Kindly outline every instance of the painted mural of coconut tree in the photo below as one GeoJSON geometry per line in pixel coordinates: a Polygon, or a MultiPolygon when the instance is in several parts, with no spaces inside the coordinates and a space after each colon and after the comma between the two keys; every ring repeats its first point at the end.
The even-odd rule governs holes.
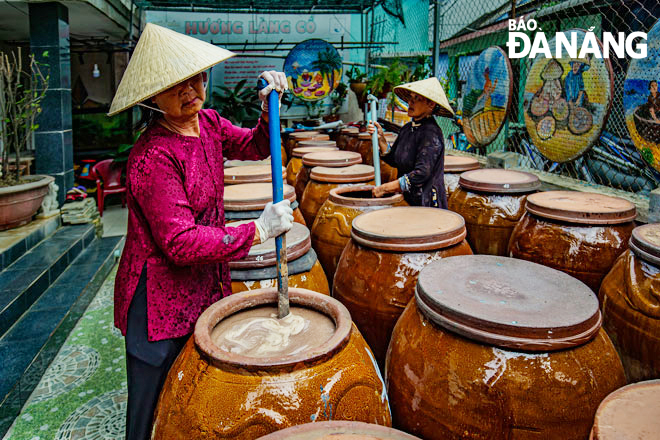
{"type": "Polygon", "coordinates": [[[334,48],[328,48],[318,54],[317,60],[312,63],[312,67],[320,72],[324,76],[326,77],[331,89],[335,88],[341,77],[342,67],[342,58],[334,48]]]}
{"type": "Polygon", "coordinates": [[[288,54],[284,63],[284,71],[287,78],[293,95],[301,99],[309,101],[321,100],[329,95],[340,82],[342,70],[342,58],[332,45],[323,40],[317,39],[310,39],[297,44],[288,54]]]}

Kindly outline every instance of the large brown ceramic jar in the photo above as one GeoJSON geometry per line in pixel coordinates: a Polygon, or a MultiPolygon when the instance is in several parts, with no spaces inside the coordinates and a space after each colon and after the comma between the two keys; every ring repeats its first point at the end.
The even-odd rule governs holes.
{"type": "Polygon", "coordinates": [[[541,185],[538,177],[530,173],[501,169],[479,169],[462,173],[459,180],[459,188],[454,191],[448,202],[449,209],[458,213],[465,219],[467,231],[467,240],[475,253],[505,256],[508,252],[509,240],[515,226],[524,213],[524,207],[527,196],[535,191],[541,185]]]}
{"type": "Polygon", "coordinates": [[[306,345],[292,354],[274,354],[258,357],[228,351],[217,344],[217,333],[226,319],[235,319],[259,309],[267,313],[277,311],[277,289],[265,289],[232,295],[210,306],[198,319],[194,333],[172,366],[161,393],[155,413],[152,440],[239,439],[251,440],[278,430],[313,421],[340,420],[354,420],[390,426],[391,420],[385,388],[367,345],[351,321],[350,314],[339,302],[330,297],[309,290],[292,288],[289,292],[291,306],[306,309],[317,316],[305,329],[313,332],[321,321],[330,319],[334,326],[328,339],[310,337],[306,345]]]}
{"type": "Polygon", "coordinates": [[[650,224],[634,228],[630,242],[630,249],[623,252],[601,284],[599,295],[605,328],[611,338],[621,357],[629,382],[660,378],[660,224],[650,224]]]}
{"type": "Polygon", "coordinates": [[[329,146],[321,146],[311,147],[296,147],[291,154],[291,159],[287,166],[287,183],[294,186],[297,175],[300,171],[303,165],[302,162],[302,157],[306,154],[317,152],[334,151],[338,150],[337,147],[329,146]]]}
{"type": "MultiPolygon", "coordinates": [[[[224,173],[224,185],[231,185],[247,183],[257,183],[272,182],[272,171],[270,165],[247,165],[249,166],[244,166],[225,168],[224,173]]],[[[283,178],[286,179],[286,168],[282,167],[283,178]]]]}
{"type": "Polygon", "coordinates": [[[460,176],[463,172],[478,169],[480,168],[480,164],[476,159],[468,157],[445,155],[444,162],[444,182],[448,200],[459,185],[459,180],[460,176]]]}
{"type": "Polygon", "coordinates": [[[397,430],[383,426],[361,422],[349,421],[328,421],[326,422],[308,423],[272,433],[259,439],[260,440],[420,440],[418,438],[397,430]]]}
{"type": "Polygon", "coordinates": [[[302,195],[309,180],[312,168],[319,166],[334,168],[340,168],[361,163],[362,159],[359,153],[346,151],[324,151],[305,154],[302,158],[302,165],[296,177],[294,186],[298,200],[302,200],[302,195]]]}
{"type": "Polygon", "coordinates": [[[317,131],[305,131],[301,132],[294,132],[289,134],[284,146],[285,146],[285,151],[290,161],[292,156],[292,151],[298,146],[298,142],[303,141],[315,140],[322,141],[330,141],[328,134],[322,134],[317,131]]]}
{"type": "Polygon", "coordinates": [[[358,137],[361,132],[360,132],[358,128],[358,131],[352,131],[347,133],[347,141],[344,150],[357,152],[357,148],[359,140],[358,137]]]}
{"type": "Polygon", "coordinates": [[[352,222],[359,215],[363,213],[395,206],[405,206],[406,204],[401,194],[396,194],[380,198],[373,197],[372,193],[373,185],[358,185],[336,188],[330,191],[329,197],[324,203],[318,213],[312,227],[312,245],[317,252],[320,263],[324,269],[330,283],[332,282],[341,253],[350,239],[352,222]]]}
{"type": "MultiPolygon", "coordinates": [[[[356,147],[356,151],[361,154],[364,164],[373,165],[373,150],[372,137],[368,132],[358,133],[358,141],[356,147]]],[[[380,163],[380,168],[381,182],[386,183],[395,180],[398,174],[398,170],[381,160],[380,163]]],[[[392,145],[396,141],[397,135],[394,133],[386,132],[385,136],[388,142],[392,145]]]]}
{"type": "Polygon", "coordinates": [[[342,150],[345,150],[349,140],[349,134],[355,134],[359,133],[359,128],[355,127],[347,127],[340,130],[339,134],[336,141],[337,143],[337,147],[342,150]]]}
{"type": "Polygon", "coordinates": [[[513,232],[509,246],[509,256],[531,261],[560,270],[582,281],[597,293],[603,279],[613,265],[617,257],[628,248],[628,243],[633,229],[636,210],[633,204],[624,199],[593,193],[570,191],[549,191],[530,195],[527,199],[526,212],[513,232]]]}
{"type": "Polygon", "coordinates": [[[463,219],[455,213],[443,209],[420,207],[394,207],[365,213],[353,219],[351,238],[340,257],[333,283],[332,294],[348,308],[354,321],[372,349],[380,365],[384,365],[385,355],[395,323],[414,294],[414,287],[420,270],[432,261],[452,256],[472,254],[471,250],[465,239],[466,232],[463,219]]]}
{"type": "Polygon", "coordinates": [[[660,436],[660,380],[653,380],[628,385],[613,392],[600,404],[596,414],[590,440],[657,440],[660,436]]]}
{"type": "MultiPolygon", "coordinates": [[[[246,184],[230,185],[225,187],[224,196],[224,200],[225,216],[227,223],[240,220],[250,220],[257,219],[261,214],[268,202],[272,202],[272,184],[268,183],[250,183],[246,184]]],[[[294,221],[299,223],[305,225],[305,221],[297,203],[294,189],[291,185],[284,184],[283,193],[283,198],[289,200],[293,211],[294,221]]]]}
{"type": "MultiPolygon", "coordinates": [[[[292,228],[286,235],[286,239],[288,267],[288,286],[303,288],[329,295],[330,291],[327,279],[323,270],[311,245],[310,232],[306,227],[298,223],[294,223],[292,228]]],[[[232,289],[233,293],[264,288],[277,287],[277,268],[275,239],[269,239],[264,243],[251,246],[248,256],[243,259],[228,262],[231,270],[232,289]]]]}
{"type": "Polygon", "coordinates": [[[339,168],[319,167],[313,168],[310,174],[310,179],[304,191],[301,201],[301,210],[306,222],[309,218],[309,224],[312,225],[317,214],[323,204],[327,199],[331,190],[338,187],[360,184],[374,184],[374,169],[372,166],[360,164],[339,168]]]}
{"type": "Polygon", "coordinates": [[[395,326],[386,361],[386,377],[395,427],[428,440],[474,439],[503,440],[516,439],[583,440],[588,437],[598,405],[607,394],[625,384],[624,371],[615,349],[601,325],[601,318],[597,298],[587,286],[562,272],[527,261],[495,256],[475,255],[453,257],[429,264],[419,274],[415,295],[395,326]]]}

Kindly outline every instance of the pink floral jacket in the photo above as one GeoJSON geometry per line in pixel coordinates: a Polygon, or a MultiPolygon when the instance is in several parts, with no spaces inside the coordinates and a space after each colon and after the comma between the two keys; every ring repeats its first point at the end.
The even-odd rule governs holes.
{"type": "Polygon", "coordinates": [[[127,168],[127,201],[129,212],[127,236],[115,283],[115,324],[125,336],[128,310],[145,263],[147,268],[148,339],[153,341],[184,336],[192,333],[197,318],[208,306],[231,293],[231,281],[227,261],[244,258],[250,249],[255,233],[255,225],[250,223],[236,227],[225,227],[223,168],[224,159],[261,159],[269,155],[268,124],[261,119],[255,129],[237,128],[213,110],[202,110],[199,114],[200,138],[183,136],[170,131],[156,123],[141,135],[130,153],[127,168]]]}

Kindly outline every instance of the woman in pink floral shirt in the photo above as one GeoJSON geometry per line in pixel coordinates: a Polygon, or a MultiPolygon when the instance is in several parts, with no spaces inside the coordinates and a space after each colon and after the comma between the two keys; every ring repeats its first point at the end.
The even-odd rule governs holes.
{"type": "MultiPolygon", "coordinates": [[[[209,305],[232,293],[227,262],[245,257],[251,246],[290,229],[293,219],[288,201],[267,206],[259,220],[234,227],[226,227],[223,203],[223,162],[227,159],[263,159],[269,155],[267,112],[263,112],[255,129],[238,128],[212,110],[204,110],[206,72],[196,72],[197,68],[185,65],[183,69],[191,77],[164,79],[157,73],[146,88],[131,86],[131,64],[121,82],[127,81],[127,90],[139,90],[137,96],[144,107],[147,125],[130,154],[127,167],[127,201],[129,212],[127,236],[115,283],[115,324],[126,337],[128,383],[127,440],[149,438],[153,411],[169,368],[192,331],[199,316],[209,305]],[[168,86],[164,91],[149,94],[148,86],[162,89],[168,86]]],[[[206,50],[219,62],[228,57],[227,52],[202,42],[150,24],[139,39],[147,41],[151,33],[157,33],[159,41],[166,40],[168,49],[184,38],[178,51],[189,50],[192,64],[206,50]]],[[[263,103],[270,89],[286,89],[286,79],[282,73],[272,71],[261,74],[271,85],[259,94],[263,103]]],[[[131,62],[144,63],[145,51],[153,52],[155,48],[138,44],[131,62]]],[[[122,98],[122,83],[112,104],[122,98]]]]}

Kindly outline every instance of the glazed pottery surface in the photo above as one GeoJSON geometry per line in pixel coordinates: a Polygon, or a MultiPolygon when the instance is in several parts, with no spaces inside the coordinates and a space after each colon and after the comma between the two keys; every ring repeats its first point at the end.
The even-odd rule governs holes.
{"type": "Polygon", "coordinates": [[[536,190],[540,184],[539,179],[533,174],[516,171],[500,169],[478,169],[462,173],[459,180],[459,188],[454,191],[448,202],[449,209],[458,213],[465,219],[467,231],[467,240],[475,253],[503,256],[507,255],[509,239],[516,224],[524,212],[525,201],[528,194],[536,190]]]}
{"type": "Polygon", "coordinates": [[[367,165],[359,164],[340,168],[317,167],[313,168],[310,174],[310,179],[305,188],[301,201],[301,209],[303,217],[308,224],[312,225],[317,214],[323,204],[327,199],[331,190],[338,187],[360,184],[374,184],[374,167],[367,165]]]}
{"type": "Polygon", "coordinates": [[[259,439],[260,440],[419,440],[418,438],[403,432],[388,427],[361,422],[349,421],[331,421],[327,422],[319,422],[296,426],[272,433],[259,439]]]}
{"type": "Polygon", "coordinates": [[[369,348],[351,321],[348,311],[337,301],[327,296],[303,289],[289,289],[291,305],[313,309],[326,315],[335,322],[336,330],[331,339],[314,348],[289,356],[254,358],[222,350],[212,342],[211,333],[221,320],[242,310],[264,305],[275,306],[277,302],[277,289],[263,289],[229,296],[209,307],[199,318],[194,333],[172,366],[161,393],[154,418],[153,439],[207,439],[211,438],[254,439],[278,430],[313,421],[340,420],[354,420],[390,426],[391,420],[385,388],[369,348]]]}
{"type": "Polygon", "coordinates": [[[337,138],[336,145],[340,150],[345,150],[347,144],[349,140],[349,134],[355,134],[359,133],[359,129],[356,127],[348,127],[341,130],[337,138]]]}
{"type": "Polygon", "coordinates": [[[653,440],[659,438],[660,424],[660,380],[651,380],[628,385],[613,392],[601,403],[596,414],[590,440],[653,440]]]}
{"type": "Polygon", "coordinates": [[[296,147],[291,154],[291,158],[287,166],[287,183],[292,186],[295,186],[296,177],[303,165],[302,161],[302,157],[307,154],[316,152],[335,151],[338,149],[333,146],[308,146],[306,147],[296,147]]]}
{"type": "Polygon", "coordinates": [[[628,242],[634,227],[635,207],[628,201],[598,194],[563,191],[549,191],[532,195],[527,198],[527,211],[515,228],[511,236],[509,247],[509,256],[531,261],[560,270],[584,282],[597,294],[603,279],[612,267],[617,257],[628,248],[628,242]]]}
{"type": "Polygon", "coordinates": [[[448,200],[459,185],[460,174],[466,171],[472,170],[480,168],[480,164],[476,159],[468,157],[459,156],[445,155],[444,162],[444,182],[448,200]]]}
{"type": "Polygon", "coordinates": [[[419,275],[415,298],[408,305],[395,327],[387,354],[386,377],[395,427],[428,440],[475,439],[507,440],[512,439],[583,440],[588,437],[598,405],[609,393],[625,384],[623,368],[611,342],[602,328],[597,299],[587,286],[561,272],[526,261],[494,256],[475,255],[448,258],[428,265],[419,275]]]}
{"type": "MultiPolygon", "coordinates": [[[[363,158],[363,163],[370,165],[373,165],[373,147],[371,135],[365,132],[363,133],[359,133],[357,143],[355,149],[363,158]]],[[[398,174],[398,170],[381,160],[380,163],[380,167],[381,183],[386,183],[395,180],[398,174]]],[[[396,133],[388,133],[385,133],[386,138],[390,145],[394,144],[397,137],[396,133]]]]}
{"type": "Polygon", "coordinates": [[[341,253],[350,239],[352,220],[363,213],[394,206],[405,206],[406,204],[401,193],[381,198],[374,198],[371,191],[374,187],[370,185],[353,185],[334,189],[330,191],[328,199],[324,202],[317,215],[312,228],[312,246],[316,250],[320,262],[330,282],[332,282],[341,253]]]}
{"type": "Polygon", "coordinates": [[[286,153],[290,160],[292,156],[293,149],[297,147],[299,141],[307,141],[311,140],[328,141],[330,137],[326,134],[319,133],[318,131],[304,131],[302,132],[295,132],[288,134],[288,138],[284,145],[286,153]]]}
{"type": "Polygon", "coordinates": [[[380,365],[384,365],[385,356],[394,325],[413,295],[417,277],[421,269],[433,261],[451,256],[471,254],[471,250],[465,239],[465,229],[463,219],[455,213],[435,208],[413,207],[395,207],[368,212],[353,219],[351,238],[340,256],[333,282],[333,296],[342,302],[349,310],[354,321],[372,349],[380,365]]]}
{"type": "Polygon", "coordinates": [[[634,229],[630,244],[631,249],[625,252],[618,258],[613,267],[601,284],[599,295],[603,315],[604,327],[611,338],[621,357],[629,382],[660,378],[660,258],[660,242],[659,238],[660,224],[649,224],[634,229]]]}
{"type": "MultiPolygon", "coordinates": [[[[272,202],[272,183],[250,183],[246,184],[229,185],[225,187],[224,199],[225,217],[228,223],[235,222],[241,220],[256,219],[260,216],[268,202],[272,202]]],[[[290,201],[293,211],[294,221],[303,225],[306,225],[304,218],[297,202],[294,188],[290,185],[284,184],[283,193],[283,198],[290,201]]]]}
{"type": "MultiPolygon", "coordinates": [[[[237,167],[227,168],[224,171],[224,181],[225,185],[230,185],[248,183],[255,183],[272,182],[272,172],[271,167],[268,163],[264,165],[250,165],[237,167]]],[[[283,178],[286,178],[286,168],[282,166],[283,178]]]]}
{"type": "Polygon", "coordinates": [[[310,177],[312,168],[319,166],[340,168],[361,163],[362,159],[358,153],[345,151],[324,151],[320,152],[313,152],[305,154],[302,159],[302,166],[296,176],[294,186],[298,200],[302,200],[302,196],[310,177]]]}

